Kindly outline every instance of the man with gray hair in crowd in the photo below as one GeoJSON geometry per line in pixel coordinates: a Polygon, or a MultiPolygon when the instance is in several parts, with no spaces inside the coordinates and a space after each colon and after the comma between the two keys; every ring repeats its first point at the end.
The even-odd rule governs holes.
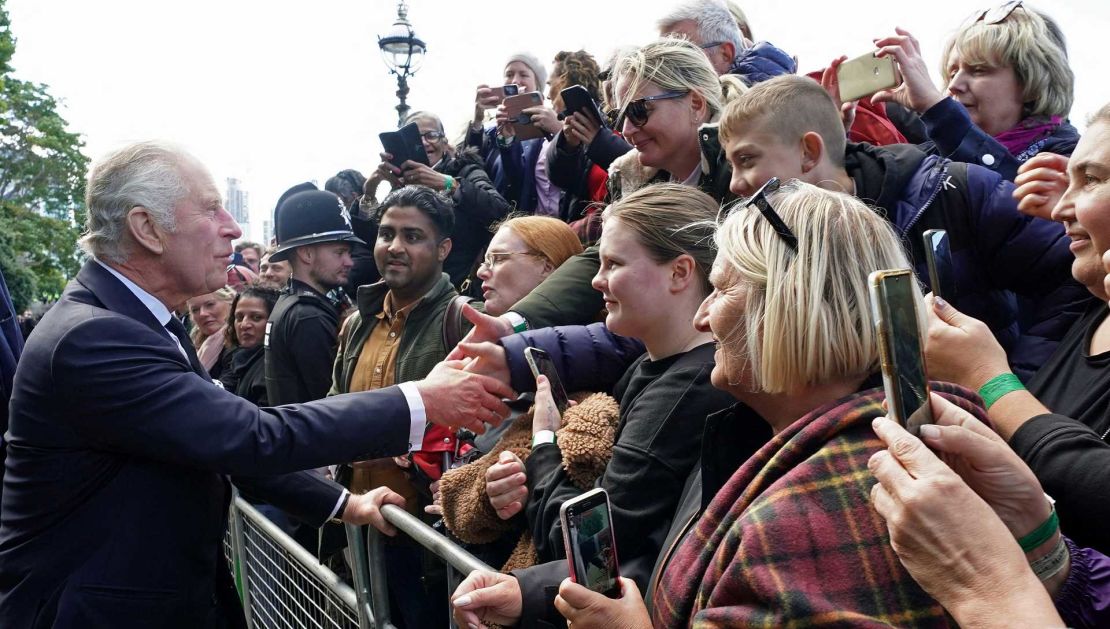
{"type": "Polygon", "coordinates": [[[225,208],[209,172],[192,156],[173,146],[145,141],[113,152],[92,167],[87,188],[88,230],[81,243],[91,257],[32,334],[17,369],[12,396],[0,524],[0,627],[244,627],[244,619],[222,547],[231,491],[225,473],[246,492],[273,503],[318,527],[330,518],[384,526],[380,511],[383,494],[354,496],[329,481],[301,470],[338,462],[399,455],[420,444],[426,421],[481,430],[483,421],[498,423],[508,410],[500,399],[516,395],[501,383],[441,364],[425,380],[306,404],[262,409],[214,385],[205,373],[180,322],[171,313],[188,299],[222,287],[233,242],[242,233],[225,208]]]}
{"type": "Polygon", "coordinates": [[[783,74],[793,74],[796,70],[796,61],[788,54],[767,42],[753,44],[745,39],[735,18],[727,5],[720,0],[685,0],[656,22],[660,35],[684,37],[702,49],[718,75],[732,74],[739,75],[749,86],[775,76],[783,74]]]}

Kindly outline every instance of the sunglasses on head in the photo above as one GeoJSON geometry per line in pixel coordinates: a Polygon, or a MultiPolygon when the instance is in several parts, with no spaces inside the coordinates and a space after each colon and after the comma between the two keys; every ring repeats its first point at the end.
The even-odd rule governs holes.
{"type": "Polygon", "coordinates": [[[637,127],[641,127],[646,124],[651,112],[647,107],[647,103],[652,101],[672,99],[683,97],[690,92],[687,90],[670,90],[657,95],[644,97],[634,100],[628,103],[621,112],[617,119],[614,129],[622,129],[624,120],[627,120],[637,127]]]}
{"type": "Polygon", "coordinates": [[[781,184],[777,177],[772,177],[749,198],[741,200],[737,203],[727,208],[723,207],[718,214],[717,223],[721,224],[736,207],[748,207],[755,206],[769,223],[778,235],[791,250],[798,252],[798,240],[796,236],[774,209],[767,197],[779,190],[781,184]]]}
{"type": "Polygon", "coordinates": [[[969,24],[974,24],[981,21],[988,25],[994,25],[1004,21],[1017,9],[1023,6],[1023,0],[1011,0],[997,6],[983,10],[973,16],[975,19],[969,21],[969,24]]]}

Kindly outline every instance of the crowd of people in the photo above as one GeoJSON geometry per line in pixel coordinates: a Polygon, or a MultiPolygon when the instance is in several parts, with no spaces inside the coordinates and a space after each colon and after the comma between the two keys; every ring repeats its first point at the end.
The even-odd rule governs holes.
{"type": "MultiPolygon", "coordinates": [[[[449,609],[459,626],[679,627],[696,626],[1098,627],[1110,624],[1110,539],[1101,525],[1110,447],[1110,103],[1091,117],[1082,136],[1069,120],[1074,88],[1064,33],[1050,15],[1016,0],[973,13],[945,44],[936,86],[914,35],[902,29],[875,40],[875,57],[893,59],[897,83],[854,102],[842,102],[837,57],[823,71],[801,76],[790,53],[758,39],[737,5],[721,0],[685,0],[658,21],[658,37],[601,58],[582,50],[559,52],[549,65],[526,51],[506,57],[501,84],[477,86],[473,117],[454,143],[436,112],[411,113],[428,163],[383,154],[369,176],[343,169],[323,186],[296,184],[276,204],[274,243],[239,242],[215,278],[176,288],[142,270],[198,266],[167,234],[211,232],[227,244],[240,236],[203,192],[210,175],[177,147],[145,142],[105,157],[90,173],[87,248],[92,257],[69,300],[85,304],[114,276],[160,319],[167,355],[239,399],[228,413],[259,440],[255,447],[210,428],[231,444],[209,459],[176,440],[157,465],[191,465],[226,473],[274,521],[340,574],[351,562],[328,518],[395,531],[380,513],[383,504],[401,505],[497,569],[473,572],[451,593],[436,557],[404,536],[390,537],[384,556],[394,622],[405,627],[443,626],[449,609]],[[886,268],[912,270],[934,421],[912,432],[888,416],[868,277],[886,268]],[[619,572],[619,596],[612,598],[571,580],[561,514],[566,504],[595,487],[607,492],[619,572]],[[386,389],[403,417],[385,445],[374,447],[350,425],[324,442],[323,431],[368,410],[351,401],[386,389]],[[933,292],[922,235],[944,229],[951,245],[942,296],[933,292]],[[550,380],[529,369],[532,347],[546,352],[572,402],[560,408],[550,380]],[[566,90],[577,86],[597,106],[571,109],[566,90]],[[519,113],[505,102],[511,92],[540,95],[519,113]],[[312,498],[290,499],[291,488],[312,485],[312,498]],[[299,471],[280,482],[261,475],[299,471]]],[[[29,340],[14,387],[0,538],[0,619],[26,618],[26,606],[51,610],[44,618],[93,618],[61,584],[83,569],[75,565],[44,582],[27,553],[53,532],[27,525],[53,447],[133,454],[153,428],[47,431],[35,414],[72,370],[102,369],[95,359],[62,359],[75,309],[55,308],[29,340]],[[24,600],[42,582],[40,599],[24,600]]],[[[74,386],[96,425],[132,406],[107,402],[95,385],[135,374],[137,357],[96,342],[86,352],[107,357],[108,372],[74,386]]],[[[203,405],[179,400],[213,426],[228,399],[208,391],[203,405]]]]}

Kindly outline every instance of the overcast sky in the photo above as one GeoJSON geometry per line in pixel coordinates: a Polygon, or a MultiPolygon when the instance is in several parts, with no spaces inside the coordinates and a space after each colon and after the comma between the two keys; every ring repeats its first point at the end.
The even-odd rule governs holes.
{"type": "MultiPolygon", "coordinates": [[[[211,169],[221,190],[226,177],[238,177],[250,194],[251,236],[260,237],[262,224],[282,191],[300,181],[315,179],[321,184],[340,169],[354,167],[366,174],[377,165],[378,133],[396,127],[396,83],[383,64],[375,39],[395,21],[396,3],[383,0],[316,0],[309,2],[246,0],[9,0],[7,4],[18,45],[13,64],[19,77],[49,85],[72,129],[84,135],[91,158],[134,139],[160,138],[184,144],[211,169]]],[[[422,68],[411,80],[410,106],[439,113],[453,137],[471,115],[476,84],[498,84],[507,55],[528,49],[548,63],[558,50],[584,48],[602,60],[617,46],[643,44],[656,36],[654,21],[674,4],[669,0],[610,1],[562,0],[556,2],[412,0],[408,16],[429,50],[422,68]]],[[[801,0],[742,2],[757,39],[771,42],[798,57],[802,72],[820,68],[836,55],[856,56],[871,50],[871,41],[902,25],[918,37],[934,75],[943,42],[978,5],[964,1],[881,2],[801,0]]],[[[1064,29],[1076,78],[1076,101],[1071,118],[1081,129],[1087,116],[1110,99],[1106,68],[1110,60],[1110,0],[1072,0],[1039,3],[1064,29]]]]}

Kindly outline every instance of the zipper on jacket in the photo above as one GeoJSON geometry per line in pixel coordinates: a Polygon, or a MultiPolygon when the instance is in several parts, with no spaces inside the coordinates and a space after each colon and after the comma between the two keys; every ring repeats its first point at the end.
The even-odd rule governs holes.
{"type": "Polygon", "coordinates": [[[925,202],[917,211],[913,218],[907,224],[901,236],[904,237],[908,234],[914,225],[937,197],[943,188],[945,177],[948,172],[947,161],[939,167],[939,172],[936,185],[931,194],[925,202]]]}

